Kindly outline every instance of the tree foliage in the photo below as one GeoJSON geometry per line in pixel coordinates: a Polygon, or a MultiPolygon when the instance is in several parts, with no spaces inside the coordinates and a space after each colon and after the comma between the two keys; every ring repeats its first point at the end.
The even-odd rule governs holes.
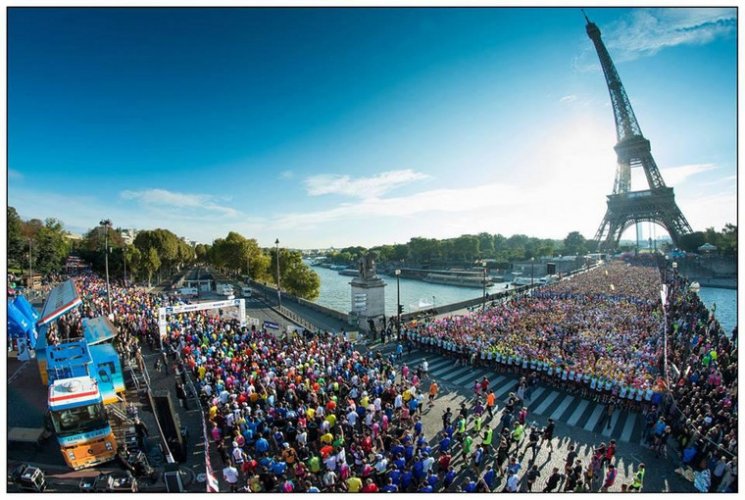
{"type": "Polygon", "coordinates": [[[704,231],[698,231],[681,236],[678,243],[680,248],[686,252],[699,253],[698,248],[706,243],[714,245],[717,249],[714,253],[730,256],[737,255],[737,226],[728,222],[721,231],[717,231],[712,227],[708,228],[704,231]]]}

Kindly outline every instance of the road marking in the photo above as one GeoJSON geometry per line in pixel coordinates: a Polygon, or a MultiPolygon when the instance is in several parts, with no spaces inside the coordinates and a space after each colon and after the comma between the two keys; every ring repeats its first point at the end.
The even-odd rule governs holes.
{"type": "Polygon", "coordinates": [[[567,422],[567,424],[571,426],[575,426],[579,420],[583,413],[585,409],[589,404],[589,400],[581,400],[578,406],[572,414],[567,422]]]}
{"type": "Polygon", "coordinates": [[[626,442],[630,442],[635,423],[637,419],[638,415],[637,413],[631,413],[626,420],[624,427],[621,434],[620,440],[626,442]]]}
{"type": "Polygon", "coordinates": [[[539,387],[532,392],[530,400],[526,402],[533,404],[532,403],[538,398],[545,392],[546,388],[544,387],[539,387]]]}
{"type": "Polygon", "coordinates": [[[610,437],[615,427],[619,417],[620,417],[621,411],[620,409],[616,409],[612,415],[610,421],[610,427],[607,426],[608,423],[604,424],[604,428],[601,433],[603,436],[610,437]]]}
{"type": "Polygon", "coordinates": [[[605,409],[605,407],[601,405],[597,405],[594,410],[584,427],[585,430],[592,432],[595,426],[598,422],[602,414],[605,409]]]}
{"type": "Polygon", "coordinates": [[[8,379],[8,384],[12,383],[21,373],[26,367],[29,363],[24,361],[8,379]]]}
{"type": "Polygon", "coordinates": [[[464,376],[452,381],[453,384],[459,385],[466,381],[470,379],[471,383],[463,386],[464,387],[469,388],[467,387],[473,388],[473,384],[475,380],[480,380],[489,372],[482,369],[478,370],[465,375],[464,376]]]}
{"type": "Polygon", "coordinates": [[[431,371],[434,369],[436,369],[432,367],[440,368],[446,366],[451,367],[453,363],[452,362],[451,360],[445,359],[436,359],[436,360],[430,363],[429,364],[429,370],[431,371]]]}
{"type": "Polygon", "coordinates": [[[509,379],[508,381],[495,391],[495,395],[497,399],[501,399],[506,394],[513,391],[517,386],[517,381],[513,379],[509,379]]]}
{"type": "MultiPolygon", "coordinates": [[[[492,391],[494,388],[499,386],[506,378],[506,377],[501,375],[494,379],[495,380],[489,382],[489,387],[490,385],[492,391]]],[[[473,384],[471,383],[463,385],[464,388],[472,388],[473,384]]]]}
{"type": "Polygon", "coordinates": [[[455,377],[457,377],[471,370],[473,368],[469,366],[466,366],[459,369],[450,372],[444,375],[440,375],[440,378],[447,381],[455,377]]]}
{"type": "Polygon", "coordinates": [[[544,401],[536,408],[534,412],[538,414],[542,414],[549,406],[560,394],[560,393],[556,391],[552,391],[544,401]]]}
{"type": "Polygon", "coordinates": [[[551,414],[549,418],[556,420],[558,420],[563,413],[575,400],[574,396],[570,396],[564,398],[558,408],[551,414]]]}

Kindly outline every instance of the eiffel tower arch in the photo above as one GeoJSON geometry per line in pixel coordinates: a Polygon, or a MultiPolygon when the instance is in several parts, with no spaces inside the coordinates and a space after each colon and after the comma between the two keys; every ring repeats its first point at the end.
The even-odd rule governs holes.
{"type": "Polygon", "coordinates": [[[586,30],[597,51],[608,87],[616,125],[617,143],[614,148],[617,156],[616,175],[612,194],[607,197],[607,210],[594,239],[600,251],[610,251],[616,248],[623,232],[629,227],[640,222],[652,222],[664,226],[676,247],[682,235],[692,232],[691,227],[675,201],[673,188],[666,186],[652,155],[650,143],[643,135],[617,71],[602,40],[600,29],[585,16],[587,22],[586,30]],[[643,168],[649,190],[631,191],[631,168],[643,168]]]}

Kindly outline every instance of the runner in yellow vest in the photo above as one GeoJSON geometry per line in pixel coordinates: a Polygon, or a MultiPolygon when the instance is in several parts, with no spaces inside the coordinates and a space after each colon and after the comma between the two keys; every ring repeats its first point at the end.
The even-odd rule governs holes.
{"type": "Polygon", "coordinates": [[[630,489],[639,492],[641,491],[643,485],[643,481],[645,473],[645,464],[641,463],[637,471],[634,476],[630,489]]]}

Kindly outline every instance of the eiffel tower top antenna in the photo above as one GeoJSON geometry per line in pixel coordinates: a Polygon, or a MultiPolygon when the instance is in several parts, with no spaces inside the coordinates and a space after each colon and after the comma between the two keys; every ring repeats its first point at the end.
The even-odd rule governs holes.
{"type": "Polygon", "coordinates": [[[588,17],[584,10],[585,9],[580,9],[582,13],[588,24],[591,24],[591,22],[588,17]]]}

